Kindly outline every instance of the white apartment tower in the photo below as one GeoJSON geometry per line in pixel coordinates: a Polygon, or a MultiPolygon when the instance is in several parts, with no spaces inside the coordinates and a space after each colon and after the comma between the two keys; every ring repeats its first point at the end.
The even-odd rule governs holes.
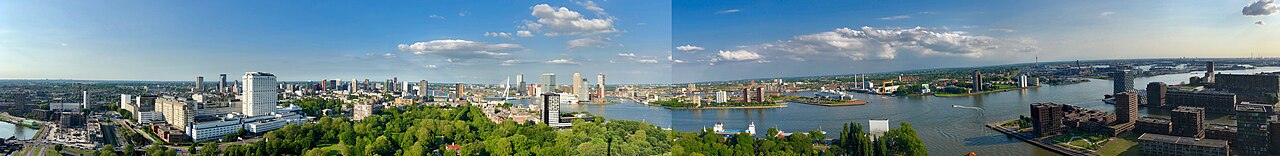
{"type": "Polygon", "coordinates": [[[276,91],[276,78],[272,73],[258,72],[246,72],[243,78],[244,80],[242,100],[242,113],[250,117],[270,114],[271,112],[275,112],[277,100],[276,91]]]}

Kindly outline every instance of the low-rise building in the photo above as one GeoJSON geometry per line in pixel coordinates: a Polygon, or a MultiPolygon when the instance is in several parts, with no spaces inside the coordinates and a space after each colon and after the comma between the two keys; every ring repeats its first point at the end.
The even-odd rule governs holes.
{"type": "Polygon", "coordinates": [[[1142,134],[1139,138],[1138,148],[1142,155],[1175,156],[1195,156],[1218,155],[1230,155],[1228,141],[1212,139],[1203,139],[1164,135],[1147,133],[1149,134],[1142,134]]]}
{"type": "Polygon", "coordinates": [[[1235,94],[1227,92],[1217,91],[1200,91],[1178,90],[1169,90],[1166,94],[1166,104],[1172,107],[1184,106],[1204,108],[1206,112],[1210,113],[1227,114],[1234,114],[1238,101],[1235,94]]]}

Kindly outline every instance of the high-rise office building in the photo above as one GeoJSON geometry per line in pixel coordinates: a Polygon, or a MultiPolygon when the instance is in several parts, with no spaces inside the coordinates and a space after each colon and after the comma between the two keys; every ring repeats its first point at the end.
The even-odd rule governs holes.
{"type": "Polygon", "coordinates": [[[575,92],[575,97],[576,95],[577,100],[582,101],[589,100],[589,93],[588,89],[589,83],[587,79],[583,78],[583,79],[578,80],[579,84],[574,86],[578,87],[573,89],[577,92],[575,92]]]}
{"type": "Polygon", "coordinates": [[[225,73],[221,73],[220,75],[219,73],[220,80],[218,86],[220,88],[216,89],[220,92],[225,92],[226,88],[227,88],[226,75],[225,73]]]}
{"type": "Polygon", "coordinates": [[[762,87],[758,87],[754,88],[755,92],[754,97],[755,95],[756,102],[765,102],[764,93],[764,91],[762,87]]]}
{"type": "Polygon", "coordinates": [[[541,94],[542,114],[542,119],[543,123],[550,125],[554,125],[559,123],[559,109],[560,103],[559,94],[551,93],[545,93],[541,94]]]}
{"type": "Polygon", "coordinates": [[[1040,136],[1048,136],[1057,134],[1067,131],[1063,123],[1063,119],[1065,115],[1061,108],[1064,107],[1060,104],[1048,103],[1035,103],[1030,106],[1033,130],[1040,136]]]}
{"type": "Polygon", "coordinates": [[[604,99],[605,95],[605,87],[606,85],[605,80],[605,76],[603,73],[599,73],[597,77],[597,90],[596,88],[597,93],[596,94],[602,99],[604,99]]]}
{"type": "Polygon", "coordinates": [[[89,103],[89,99],[90,99],[88,94],[87,91],[82,91],[82,105],[81,103],[82,109],[88,109],[89,103]]]}
{"type": "Polygon", "coordinates": [[[1205,135],[1203,119],[1205,111],[1203,108],[1195,107],[1180,106],[1174,109],[1173,109],[1170,115],[1171,126],[1171,135],[1196,138],[1201,138],[1205,135]]]}
{"type": "Polygon", "coordinates": [[[572,82],[571,89],[569,92],[576,94],[580,94],[581,88],[582,82],[583,84],[581,77],[579,73],[575,72],[572,76],[573,77],[572,82]]]}
{"type": "Polygon", "coordinates": [[[464,100],[466,94],[465,89],[465,85],[462,83],[457,83],[455,86],[455,98],[453,99],[464,100]]]}
{"type": "Polygon", "coordinates": [[[1113,93],[1119,93],[1131,91],[1133,88],[1133,81],[1134,75],[1130,70],[1122,69],[1117,69],[1117,71],[1111,73],[1111,77],[1113,80],[1113,93]]]}
{"type": "Polygon", "coordinates": [[[1166,107],[1166,96],[1168,89],[1166,84],[1162,82],[1152,82],[1147,85],[1146,90],[1146,101],[1147,106],[1154,107],[1166,107]]]}
{"type": "Polygon", "coordinates": [[[242,96],[242,113],[248,116],[253,116],[266,115],[276,111],[277,95],[276,80],[276,76],[270,73],[260,72],[246,72],[243,78],[245,82],[243,86],[244,93],[242,96]]]}
{"type": "Polygon", "coordinates": [[[981,74],[980,71],[975,70],[972,75],[972,80],[973,86],[972,88],[974,92],[979,92],[984,90],[983,85],[983,79],[981,74]]]}
{"type": "Polygon", "coordinates": [[[1131,123],[1135,122],[1138,117],[1139,119],[1138,106],[1138,97],[1137,93],[1131,92],[1123,92],[1121,93],[1115,94],[1114,98],[1115,102],[1116,121],[1114,122],[1121,123],[1131,123]]]}
{"type": "Polygon", "coordinates": [[[196,81],[195,88],[196,92],[204,92],[205,90],[204,86],[203,81],[204,80],[202,75],[196,77],[196,81]]]}
{"type": "Polygon", "coordinates": [[[424,97],[422,98],[428,97],[429,88],[428,90],[429,82],[426,80],[420,80],[420,81],[418,84],[418,94],[416,94],[420,97],[424,97]]]}
{"type": "Polygon", "coordinates": [[[545,73],[541,75],[541,87],[542,93],[555,93],[554,89],[556,85],[555,81],[556,77],[554,73],[545,73]]]}
{"type": "Polygon", "coordinates": [[[1267,129],[1270,120],[1274,111],[1274,106],[1259,104],[1252,104],[1246,102],[1237,106],[1235,117],[1237,126],[1237,140],[1231,142],[1231,146],[1232,151],[1241,156],[1263,156],[1269,154],[1270,142],[1270,137],[1267,129]]]}
{"type": "Polygon", "coordinates": [[[1028,81],[1028,76],[1024,74],[1020,74],[1019,76],[1018,74],[1018,84],[1019,88],[1025,88],[1029,86],[1028,81]]]}
{"type": "Polygon", "coordinates": [[[1212,61],[1207,61],[1205,65],[1206,70],[1205,75],[1202,80],[1202,82],[1207,83],[1214,83],[1215,81],[1215,63],[1212,61]]]}
{"type": "Polygon", "coordinates": [[[516,76],[516,88],[517,96],[526,96],[528,91],[526,82],[524,80],[523,74],[519,74],[517,75],[516,76]]]}

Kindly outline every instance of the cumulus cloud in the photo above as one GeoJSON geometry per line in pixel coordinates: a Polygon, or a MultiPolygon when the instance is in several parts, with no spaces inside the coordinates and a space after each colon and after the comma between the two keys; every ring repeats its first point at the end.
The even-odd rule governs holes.
{"type": "Polygon", "coordinates": [[[600,7],[595,3],[593,1],[587,0],[585,1],[583,1],[575,2],[579,5],[585,8],[586,10],[595,12],[596,13],[601,15],[605,15],[607,14],[604,9],[600,7]]]}
{"type": "Polygon", "coordinates": [[[1242,8],[1242,14],[1248,16],[1264,16],[1273,15],[1280,12],[1280,6],[1277,6],[1274,2],[1274,0],[1257,0],[1242,8]]]}
{"type": "Polygon", "coordinates": [[[759,61],[763,60],[763,56],[757,53],[745,50],[741,50],[725,51],[721,50],[712,61],[714,62],[723,61],[750,61],[754,60],[759,61]]]}
{"type": "Polygon", "coordinates": [[[445,17],[434,14],[430,15],[427,17],[434,19],[441,19],[441,20],[445,19],[445,17]]]}
{"type": "Polygon", "coordinates": [[[556,8],[546,4],[539,4],[532,7],[531,15],[538,19],[534,21],[526,21],[525,29],[540,30],[547,36],[572,35],[588,35],[603,34],[617,32],[618,30],[614,28],[614,20],[612,17],[596,18],[587,18],[579,12],[573,11],[563,7],[556,8]]]}
{"type": "Polygon", "coordinates": [[[567,65],[575,65],[579,64],[571,59],[553,59],[555,60],[551,60],[544,62],[548,64],[567,65]]]}
{"type": "Polygon", "coordinates": [[[437,69],[438,67],[438,66],[433,64],[430,64],[422,66],[425,68],[432,69],[437,69]]]}
{"type": "Polygon", "coordinates": [[[530,31],[524,30],[520,30],[516,32],[516,36],[523,37],[532,37],[533,35],[530,31]]]}
{"type": "Polygon", "coordinates": [[[394,54],[390,53],[386,53],[382,55],[384,56],[382,57],[390,59],[392,58],[396,58],[397,56],[394,54]]]}
{"type": "Polygon", "coordinates": [[[684,46],[679,46],[675,48],[678,50],[689,52],[695,52],[705,50],[703,47],[701,47],[690,45],[682,45],[684,46]]]}
{"type": "Polygon", "coordinates": [[[878,18],[881,20],[891,20],[906,19],[911,17],[908,15],[899,15],[895,16],[884,17],[878,18]]]}
{"type": "Polygon", "coordinates": [[[846,58],[850,60],[876,60],[895,59],[905,54],[913,56],[947,56],[980,57],[987,53],[998,52],[1033,52],[1038,50],[1033,39],[999,39],[987,36],[969,35],[962,32],[942,31],[917,27],[909,29],[879,29],[868,27],[863,27],[859,29],[845,28],[839,28],[832,31],[795,36],[789,40],[753,45],[739,46],[739,50],[723,51],[712,57],[712,61],[735,61],[761,59],[768,57],[785,58],[795,61],[802,61],[815,59],[846,58]]]}
{"type": "Polygon", "coordinates": [[[657,57],[655,56],[645,56],[637,55],[633,53],[619,53],[618,56],[623,58],[627,60],[628,61],[636,63],[645,63],[647,64],[658,63],[657,57]]]}
{"type": "Polygon", "coordinates": [[[493,37],[504,38],[508,38],[508,39],[512,37],[512,34],[505,32],[485,32],[484,35],[486,37],[493,37]]]}
{"type": "Polygon", "coordinates": [[[732,13],[736,13],[742,11],[739,9],[727,9],[729,10],[725,10],[717,11],[716,14],[723,14],[732,13]]]}
{"type": "Polygon", "coordinates": [[[598,47],[602,47],[607,46],[609,40],[611,39],[607,38],[588,37],[584,38],[571,40],[567,42],[567,49],[575,49],[585,47],[589,47],[593,46],[598,47]]]}
{"type": "Polygon", "coordinates": [[[425,42],[418,42],[411,44],[399,44],[398,49],[403,52],[411,52],[418,55],[436,55],[446,57],[451,61],[454,59],[464,60],[465,59],[491,59],[511,55],[508,52],[523,50],[523,47],[517,44],[499,43],[490,43],[462,40],[433,40],[425,42]]]}

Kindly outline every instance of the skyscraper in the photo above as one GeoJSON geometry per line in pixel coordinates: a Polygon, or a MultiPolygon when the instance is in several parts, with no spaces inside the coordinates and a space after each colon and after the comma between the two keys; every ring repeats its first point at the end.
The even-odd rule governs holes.
{"type": "Polygon", "coordinates": [[[1146,92],[1147,106],[1152,107],[1166,107],[1166,94],[1168,90],[1166,84],[1162,82],[1150,82],[1146,88],[1146,92]]]}
{"type": "Polygon", "coordinates": [[[1205,66],[1206,70],[1204,78],[1201,80],[1205,83],[1214,83],[1215,81],[1215,63],[1212,61],[1207,61],[1205,66]]]}
{"type": "Polygon", "coordinates": [[[225,92],[226,87],[227,89],[226,79],[226,75],[225,73],[221,73],[220,75],[219,73],[220,80],[218,85],[218,89],[216,89],[220,92],[225,92]]]}
{"type": "Polygon", "coordinates": [[[89,95],[88,95],[87,91],[82,91],[82,109],[88,109],[89,103],[88,104],[89,99],[89,95]]]}
{"type": "Polygon", "coordinates": [[[420,97],[424,97],[424,98],[428,96],[427,93],[429,92],[428,87],[429,84],[427,80],[420,80],[420,81],[418,84],[418,94],[416,94],[420,97]]]}
{"type": "Polygon", "coordinates": [[[462,83],[457,83],[455,87],[455,99],[464,100],[466,94],[465,89],[465,85],[462,83]]]}
{"type": "Polygon", "coordinates": [[[276,111],[277,96],[276,93],[276,78],[272,73],[258,72],[246,72],[243,78],[245,82],[243,86],[242,105],[242,113],[248,116],[253,116],[266,115],[276,111]]]}
{"type": "Polygon", "coordinates": [[[523,74],[517,74],[516,77],[516,93],[517,96],[525,96],[527,91],[527,86],[523,78],[523,74]]]}
{"type": "Polygon", "coordinates": [[[604,99],[605,95],[605,76],[603,73],[599,73],[597,77],[597,93],[596,93],[599,98],[604,99]]]}
{"type": "Polygon", "coordinates": [[[572,81],[571,90],[570,92],[576,94],[580,94],[581,92],[582,82],[583,84],[582,79],[579,73],[575,72],[572,76],[573,77],[572,81]]]}
{"type": "Polygon", "coordinates": [[[579,80],[579,84],[574,85],[578,87],[573,90],[577,91],[575,93],[577,100],[582,101],[589,100],[589,92],[587,88],[589,85],[589,83],[587,79],[584,78],[579,80]]]}
{"type": "Polygon", "coordinates": [[[555,93],[554,89],[556,85],[555,80],[555,74],[553,73],[545,73],[541,75],[541,89],[543,93],[555,93]]]}
{"type": "Polygon", "coordinates": [[[1113,80],[1113,93],[1120,93],[1130,91],[1133,89],[1133,81],[1134,75],[1130,70],[1117,68],[1117,71],[1110,73],[1113,80]]]}
{"type": "Polygon", "coordinates": [[[983,85],[983,79],[981,74],[980,71],[975,70],[972,75],[973,89],[974,92],[979,92],[984,90],[983,85]]]}
{"type": "Polygon", "coordinates": [[[1170,114],[1172,126],[1172,135],[1196,138],[1202,138],[1204,135],[1204,126],[1203,121],[1205,112],[1204,108],[1194,107],[1180,106],[1175,109],[1170,114]]]}
{"type": "Polygon", "coordinates": [[[196,77],[196,83],[195,88],[196,92],[203,92],[205,91],[203,83],[203,76],[201,75],[196,77]]]}
{"type": "Polygon", "coordinates": [[[1136,93],[1132,92],[1123,92],[1121,93],[1115,94],[1114,99],[1115,101],[1116,123],[1134,123],[1139,118],[1138,109],[1138,97],[1136,93]]]}
{"type": "Polygon", "coordinates": [[[543,124],[553,125],[559,123],[559,109],[560,104],[559,95],[554,93],[545,93],[541,95],[542,113],[543,124]]]}

